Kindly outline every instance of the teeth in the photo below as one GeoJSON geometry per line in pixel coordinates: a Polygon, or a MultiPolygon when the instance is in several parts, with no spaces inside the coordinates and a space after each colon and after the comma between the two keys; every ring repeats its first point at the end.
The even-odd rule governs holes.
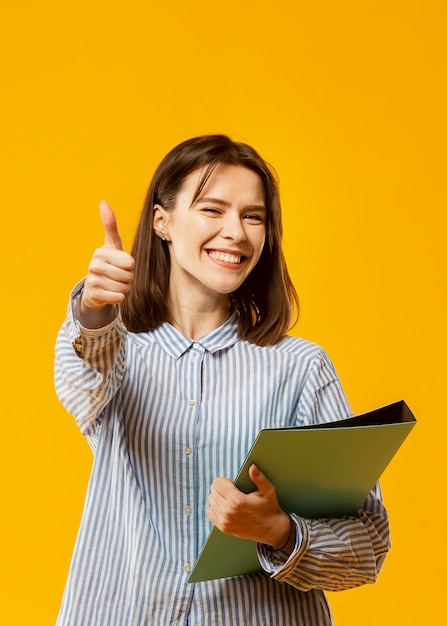
{"type": "Polygon", "coordinates": [[[221,261],[229,263],[240,264],[241,260],[241,257],[217,251],[210,251],[209,253],[210,257],[214,260],[221,261]]]}

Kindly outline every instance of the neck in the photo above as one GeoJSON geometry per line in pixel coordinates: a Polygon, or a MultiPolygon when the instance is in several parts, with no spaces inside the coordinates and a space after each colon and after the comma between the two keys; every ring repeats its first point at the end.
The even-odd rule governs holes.
{"type": "Polygon", "coordinates": [[[195,340],[211,332],[223,324],[229,317],[231,312],[230,309],[229,296],[224,294],[219,296],[218,301],[209,302],[203,301],[192,301],[192,298],[181,300],[170,293],[169,300],[169,307],[172,325],[183,334],[191,339],[195,340]]]}

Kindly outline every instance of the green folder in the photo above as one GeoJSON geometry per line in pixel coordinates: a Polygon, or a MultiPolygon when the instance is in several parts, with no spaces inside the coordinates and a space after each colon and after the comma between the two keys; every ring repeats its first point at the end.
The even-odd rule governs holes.
{"type": "MultiPolygon", "coordinates": [[[[326,424],[293,428],[261,430],[245,460],[235,481],[235,485],[245,493],[252,492],[255,488],[248,475],[249,466],[254,462],[275,486],[279,503],[284,510],[309,518],[339,517],[356,513],[366,497],[416,423],[416,418],[402,399],[395,403],[355,417],[326,424]]],[[[201,551],[198,559],[188,579],[190,583],[251,573],[260,569],[255,542],[225,534],[213,527],[201,551]]]]}

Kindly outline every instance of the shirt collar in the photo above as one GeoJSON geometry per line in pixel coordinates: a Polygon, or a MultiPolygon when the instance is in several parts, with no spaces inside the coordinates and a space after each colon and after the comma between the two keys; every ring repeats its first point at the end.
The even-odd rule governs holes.
{"type": "Polygon", "coordinates": [[[234,312],[225,323],[216,329],[194,341],[180,332],[167,322],[149,333],[138,333],[137,335],[145,344],[148,339],[154,341],[167,353],[173,358],[178,359],[195,344],[202,346],[206,350],[212,353],[228,348],[235,344],[238,340],[237,316],[234,312]]]}

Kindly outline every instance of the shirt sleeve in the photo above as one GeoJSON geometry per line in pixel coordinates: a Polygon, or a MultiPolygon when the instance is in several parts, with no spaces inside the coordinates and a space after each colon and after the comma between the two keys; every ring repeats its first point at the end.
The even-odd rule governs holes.
{"type": "Polygon", "coordinates": [[[94,435],[100,423],[103,410],[119,389],[124,375],[125,363],[125,343],[126,331],[118,311],[116,319],[103,328],[92,330],[82,327],[74,315],[74,305],[82,292],[83,280],[74,289],[71,295],[67,316],[58,334],[55,351],[55,386],[58,397],[69,413],[73,415],[84,435],[94,435]]]}
{"type": "Polygon", "coordinates": [[[291,517],[295,524],[297,538],[295,548],[290,556],[262,544],[258,544],[258,555],[262,568],[278,581],[285,582],[303,591],[314,589],[321,589],[327,591],[340,591],[376,581],[390,547],[388,517],[381,499],[380,488],[378,483],[368,496],[355,516],[347,516],[342,518],[308,519],[292,514],[291,517]]]}
{"type": "MultiPolygon", "coordinates": [[[[303,591],[318,589],[329,591],[339,591],[369,583],[375,582],[390,548],[390,540],[388,516],[382,500],[380,485],[376,483],[355,516],[347,516],[339,518],[307,519],[292,513],[291,517],[296,527],[296,543],[293,552],[289,555],[262,544],[258,544],[258,556],[262,568],[278,581],[285,582],[303,591]]],[[[352,413],[335,370],[328,356],[322,351],[314,362],[301,394],[296,423],[305,424],[325,423],[350,417],[352,413]]]]}
{"type": "Polygon", "coordinates": [[[300,394],[296,421],[298,425],[307,425],[327,423],[351,417],[353,413],[333,364],[326,352],[320,348],[314,356],[307,377],[300,394]]]}

